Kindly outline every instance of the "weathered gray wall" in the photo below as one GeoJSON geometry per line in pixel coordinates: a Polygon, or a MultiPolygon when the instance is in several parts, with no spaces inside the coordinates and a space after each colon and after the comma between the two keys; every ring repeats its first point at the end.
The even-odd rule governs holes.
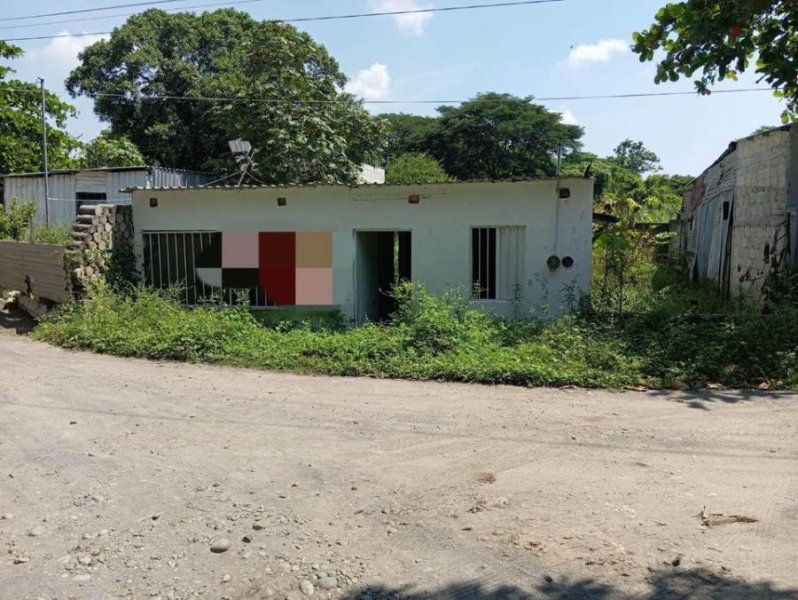
{"type": "MultiPolygon", "coordinates": [[[[216,176],[197,172],[159,167],[132,167],[123,169],[96,169],[52,172],[48,177],[49,191],[49,219],[51,224],[62,224],[71,225],[77,216],[76,205],[76,193],[82,192],[105,193],[106,197],[105,203],[116,204],[131,204],[131,195],[120,190],[136,187],[180,187],[202,185],[213,180],[216,176]]],[[[45,223],[44,178],[42,174],[9,175],[4,178],[4,201],[7,206],[14,198],[21,202],[34,201],[38,203],[37,222],[45,223]]]]}
{"type": "Polygon", "coordinates": [[[729,215],[733,209],[737,176],[737,153],[732,148],[695,180],[692,188],[686,196],[683,211],[684,226],[683,231],[687,237],[680,247],[692,257],[691,274],[699,280],[714,280],[724,292],[728,291],[728,257],[725,250],[729,231],[729,221],[725,219],[724,204],[727,204],[729,215]]]}
{"type": "Polygon", "coordinates": [[[775,130],[769,133],[741,140],[737,147],[737,178],[731,258],[731,294],[759,297],[764,280],[771,267],[772,258],[788,246],[786,221],[789,188],[792,141],[791,131],[775,130]]]}

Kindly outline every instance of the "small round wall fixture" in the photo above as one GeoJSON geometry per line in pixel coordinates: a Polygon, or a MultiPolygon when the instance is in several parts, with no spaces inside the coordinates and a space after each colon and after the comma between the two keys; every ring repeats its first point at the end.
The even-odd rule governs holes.
{"type": "Polygon", "coordinates": [[[562,265],[567,269],[569,269],[573,267],[575,263],[574,259],[570,256],[567,256],[562,259],[562,265]]]}
{"type": "Polygon", "coordinates": [[[549,269],[553,271],[559,268],[561,264],[560,257],[552,255],[547,260],[547,265],[549,269]]]}

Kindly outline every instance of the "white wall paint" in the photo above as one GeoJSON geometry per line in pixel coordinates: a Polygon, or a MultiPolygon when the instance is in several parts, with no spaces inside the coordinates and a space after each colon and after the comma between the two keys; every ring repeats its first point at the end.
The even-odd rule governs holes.
{"type": "MultiPolygon", "coordinates": [[[[232,189],[141,190],[132,193],[137,255],[142,258],[142,231],[210,231],[233,232],[278,231],[334,231],[334,298],[344,315],[352,318],[355,312],[355,230],[412,230],[412,278],[437,293],[449,287],[469,288],[471,284],[470,227],[525,226],[525,265],[524,309],[543,316],[546,312],[556,314],[565,309],[565,288],[572,285],[578,293],[589,293],[591,278],[592,212],[593,181],[584,179],[563,179],[559,185],[571,189],[571,198],[558,200],[557,183],[551,180],[525,182],[477,183],[395,186],[367,186],[351,188],[345,186],[232,189]],[[574,268],[549,271],[545,261],[553,254],[574,257],[574,268]],[[408,204],[410,194],[421,195],[420,205],[408,204]],[[278,207],[277,197],[287,198],[287,207],[278,207]],[[151,197],[158,198],[158,206],[152,209],[148,203],[151,197]]],[[[485,309],[498,314],[510,315],[513,308],[510,302],[486,301],[480,303],[485,309]]]]}

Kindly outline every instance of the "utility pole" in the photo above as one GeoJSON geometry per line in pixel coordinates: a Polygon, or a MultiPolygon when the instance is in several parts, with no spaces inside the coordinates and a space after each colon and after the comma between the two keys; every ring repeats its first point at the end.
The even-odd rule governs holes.
{"type": "Polygon", "coordinates": [[[46,119],[46,101],[45,82],[44,78],[38,77],[41,87],[41,114],[42,136],[43,167],[44,179],[45,213],[45,223],[48,227],[50,222],[49,215],[49,183],[48,160],[47,126],[46,119]]]}

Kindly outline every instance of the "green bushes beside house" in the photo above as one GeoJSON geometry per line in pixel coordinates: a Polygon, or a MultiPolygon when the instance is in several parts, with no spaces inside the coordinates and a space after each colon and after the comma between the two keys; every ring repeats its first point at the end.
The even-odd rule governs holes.
{"type": "Polygon", "coordinates": [[[399,309],[391,325],[368,324],[354,329],[306,325],[264,325],[245,307],[201,307],[187,310],[169,295],[140,289],[126,296],[99,289],[90,303],[71,303],[39,325],[35,337],[66,347],[124,356],[211,363],[308,373],[537,386],[576,386],[617,388],[642,385],[653,387],[756,386],[765,381],[783,387],[798,388],[798,307],[783,306],[764,316],[744,308],[723,313],[702,313],[709,296],[677,285],[650,295],[648,311],[617,317],[604,314],[572,315],[552,320],[530,319],[506,321],[483,315],[459,294],[431,295],[419,286],[405,285],[397,290],[399,309]]]}

